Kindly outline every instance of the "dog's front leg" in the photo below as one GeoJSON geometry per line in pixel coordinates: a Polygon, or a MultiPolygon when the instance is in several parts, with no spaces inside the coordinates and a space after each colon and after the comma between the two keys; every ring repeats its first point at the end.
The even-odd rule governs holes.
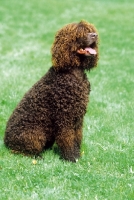
{"type": "Polygon", "coordinates": [[[70,129],[71,130],[66,130],[66,133],[65,130],[60,131],[60,133],[56,138],[56,142],[58,146],[59,147],[61,152],[62,158],[69,161],[76,162],[77,160],[80,156],[80,142],[77,141],[76,133],[75,131],[70,129]]]}

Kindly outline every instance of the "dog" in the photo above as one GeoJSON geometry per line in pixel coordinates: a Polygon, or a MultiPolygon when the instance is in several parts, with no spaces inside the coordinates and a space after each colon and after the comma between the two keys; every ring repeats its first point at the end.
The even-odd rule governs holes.
{"type": "Polygon", "coordinates": [[[94,25],[83,20],[78,23],[71,23],[66,25],[58,31],[51,49],[52,57],[52,66],[44,76],[36,83],[32,87],[24,96],[11,115],[7,123],[4,139],[5,146],[15,152],[18,152],[27,155],[33,155],[38,156],[46,149],[52,147],[55,142],[58,146],[61,153],[62,158],[68,161],[76,162],[80,157],[80,150],[82,138],[83,117],[84,117],[89,99],[90,88],[90,84],[87,78],[85,71],[89,71],[93,68],[97,66],[99,56],[98,47],[98,34],[94,25]]]}

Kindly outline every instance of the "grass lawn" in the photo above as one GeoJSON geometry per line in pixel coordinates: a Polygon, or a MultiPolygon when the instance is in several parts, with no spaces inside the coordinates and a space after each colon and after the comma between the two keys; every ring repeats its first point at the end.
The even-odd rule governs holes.
{"type": "Polygon", "coordinates": [[[134,14],[134,1],[120,0],[98,0],[94,1],[88,0],[69,0],[65,1],[61,0],[27,0],[22,1],[16,0],[1,0],[0,3],[0,200],[134,200],[134,28],[133,24],[134,14]],[[84,122],[83,133],[83,141],[81,149],[82,155],[81,159],[75,164],[63,161],[59,159],[59,155],[50,150],[43,153],[43,159],[36,160],[20,155],[15,155],[5,148],[3,141],[5,127],[8,119],[13,110],[24,94],[40,77],[44,75],[51,65],[51,58],[50,49],[54,38],[55,32],[65,24],[76,21],[79,22],[82,18],[94,24],[98,29],[100,36],[100,58],[98,67],[88,74],[92,89],[90,97],[90,102],[84,122]]]}

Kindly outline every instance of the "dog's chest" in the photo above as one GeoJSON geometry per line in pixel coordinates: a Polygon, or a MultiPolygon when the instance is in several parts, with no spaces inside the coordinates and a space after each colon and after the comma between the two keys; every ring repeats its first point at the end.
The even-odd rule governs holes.
{"type": "Polygon", "coordinates": [[[71,117],[74,112],[74,115],[83,115],[85,112],[87,106],[89,93],[90,89],[90,84],[85,74],[73,74],[75,73],[70,74],[66,74],[62,73],[64,74],[58,74],[58,76],[56,76],[55,80],[52,85],[53,88],[51,89],[53,90],[52,94],[53,104],[53,110],[59,112],[71,113],[71,117]]]}

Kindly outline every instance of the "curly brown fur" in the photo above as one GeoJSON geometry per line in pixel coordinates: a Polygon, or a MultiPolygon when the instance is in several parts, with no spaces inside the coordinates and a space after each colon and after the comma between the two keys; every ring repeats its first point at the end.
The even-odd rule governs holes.
{"type": "Polygon", "coordinates": [[[98,39],[95,27],[85,21],[81,21],[80,23],[75,23],[69,24],[62,28],[56,35],[54,43],[52,47],[52,61],[53,65],[49,70],[45,76],[44,76],[27,92],[10,117],[7,124],[4,141],[6,146],[14,151],[26,154],[39,155],[43,150],[52,146],[56,142],[61,152],[63,159],[74,162],[80,157],[80,149],[82,137],[82,130],[83,118],[86,111],[90,89],[90,84],[84,71],[85,69],[89,70],[97,65],[98,57],[98,44],[97,46],[98,39]]]}

